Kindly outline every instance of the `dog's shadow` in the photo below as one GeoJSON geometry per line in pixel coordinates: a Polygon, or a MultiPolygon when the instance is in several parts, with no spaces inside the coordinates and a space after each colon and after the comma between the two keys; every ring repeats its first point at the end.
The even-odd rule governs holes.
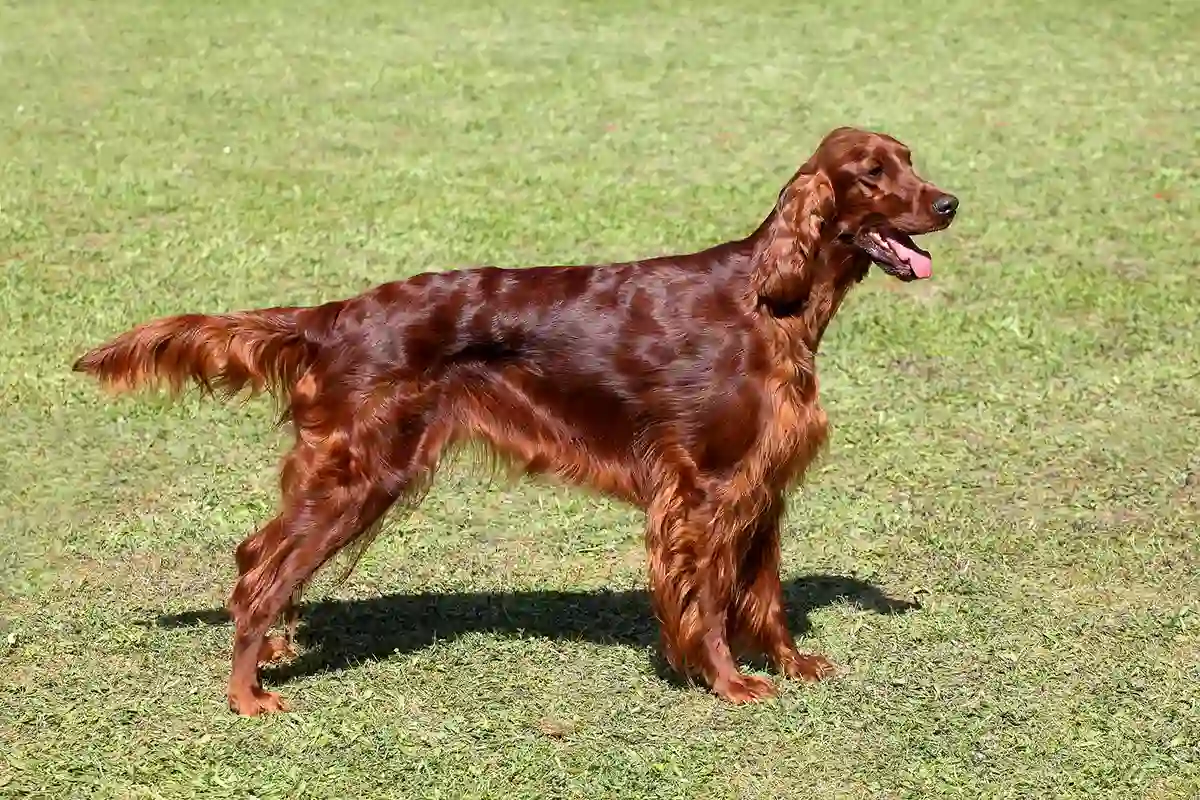
{"type": "MultiPolygon", "coordinates": [[[[645,590],[548,591],[397,594],[364,599],[322,601],[304,604],[297,638],[303,652],[291,663],[269,670],[269,680],[273,684],[320,673],[341,671],[360,662],[413,652],[438,642],[475,632],[530,636],[628,646],[643,649],[658,645],[658,631],[645,590]]],[[[920,607],[916,601],[892,598],[874,584],[852,577],[820,574],[797,577],[784,584],[792,631],[799,637],[811,630],[810,612],[841,602],[881,614],[904,613],[920,607]]],[[[229,616],[224,608],[213,608],[156,617],[157,627],[172,628],[229,623],[229,616]]],[[[660,676],[672,677],[657,654],[653,657],[660,676]]]]}

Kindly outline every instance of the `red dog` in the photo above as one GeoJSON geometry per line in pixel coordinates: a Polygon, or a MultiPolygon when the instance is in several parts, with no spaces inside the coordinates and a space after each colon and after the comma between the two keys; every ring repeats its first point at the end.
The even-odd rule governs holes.
{"type": "Polygon", "coordinates": [[[299,594],[318,568],[348,545],[365,546],[390,507],[418,502],[448,446],[480,439],[528,474],[546,473],[614,495],[646,510],[650,583],[665,654],[676,670],[701,678],[718,696],[740,703],[775,694],[772,681],[739,671],[734,648],[757,648],[786,676],[817,680],[833,671],[830,661],[798,651],[786,622],[779,575],[780,525],[785,489],[800,478],[826,440],[827,417],[819,404],[814,356],[827,326],[850,288],[865,277],[872,262],[902,281],[930,276],[931,258],[909,238],[948,227],[959,201],[916,176],[906,146],[888,136],[843,127],[830,133],[783,189],[768,216],[750,236],[696,253],[619,264],[502,269],[493,267],[424,274],[320,306],[166,318],[143,325],[84,355],[73,367],[119,389],[165,380],[176,393],[192,380],[209,392],[268,389],[278,397],[295,429],[295,445],[283,461],[281,513],[236,548],[239,575],[229,606],[237,629],[227,699],[232,710],[249,715],[286,709],[279,695],[260,688],[259,665],[291,652],[299,594]],[[266,636],[281,616],[287,621],[287,636],[266,636]]]}

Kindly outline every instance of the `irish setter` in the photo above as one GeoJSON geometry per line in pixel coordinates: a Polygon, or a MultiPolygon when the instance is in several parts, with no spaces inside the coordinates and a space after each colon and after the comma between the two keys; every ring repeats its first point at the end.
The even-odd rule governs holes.
{"type": "Polygon", "coordinates": [[[293,426],[296,442],[281,464],[281,512],[236,548],[237,580],[228,605],[236,628],[228,695],[230,708],[246,716],[286,709],[279,695],[261,688],[259,666],[291,653],[300,593],[315,572],[343,548],[359,555],[391,507],[418,503],[447,447],[480,440],[526,474],[546,474],[616,496],[645,510],[650,589],[670,665],[732,703],[773,696],[772,681],[739,671],[735,653],[759,650],[786,676],[814,680],[832,674],[829,660],[797,650],[786,620],[780,581],[780,522],[787,488],[799,480],[826,440],[827,418],[819,402],[814,353],[847,292],[875,265],[904,282],[930,276],[932,259],[909,237],[947,228],[959,201],[916,175],[906,146],[888,135],[841,127],[830,132],[783,188],[768,215],[749,236],[693,253],[614,264],[471,269],[422,274],[324,305],[164,318],[141,325],[82,356],[73,366],[119,391],[162,381],[178,394],[189,381],[211,394],[270,391],[293,426]],[[267,636],[281,619],[286,633],[267,636]]]}

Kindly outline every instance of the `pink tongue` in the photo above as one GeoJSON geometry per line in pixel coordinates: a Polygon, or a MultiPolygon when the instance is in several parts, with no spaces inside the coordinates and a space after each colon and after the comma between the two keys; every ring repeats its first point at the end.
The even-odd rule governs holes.
{"type": "Polygon", "coordinates": [[[900,257],[905,260],[915,276],[920,279],[929,278],[932,274],[932,266],[931,257],[927,254],[909,247],[895,238],[885,237],[887,242],[900,257]]]}

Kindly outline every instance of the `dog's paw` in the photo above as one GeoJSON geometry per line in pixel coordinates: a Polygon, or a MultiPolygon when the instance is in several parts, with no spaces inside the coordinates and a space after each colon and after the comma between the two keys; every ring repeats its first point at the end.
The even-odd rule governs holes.
{"type": "Polygon", "coordinates": [[[778,692],[773,682],[766,678],[758,676],[741,674],[739,673],[729,678],[717,681],[713,687],[713,692],[724,700],[736,704],[742,704],[774,698],[778,692]]]}

